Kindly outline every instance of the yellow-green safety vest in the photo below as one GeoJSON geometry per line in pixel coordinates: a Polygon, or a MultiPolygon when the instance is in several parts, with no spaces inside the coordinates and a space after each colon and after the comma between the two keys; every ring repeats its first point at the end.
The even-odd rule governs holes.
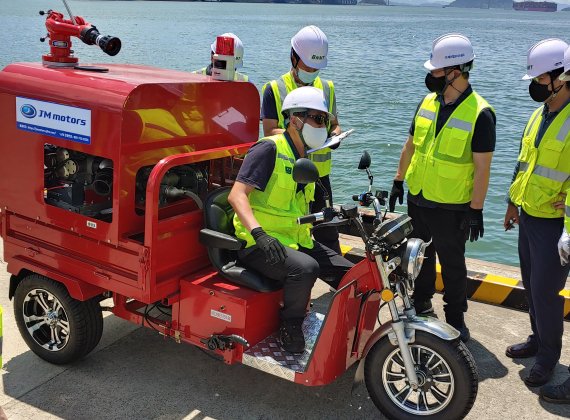
{"type": "MultiPolygon", "coordinates": [[[[234,77],[234,81],[242,81],[246,82],[249,80],[248,76],[242,73],[235,71],[234,77]]],[[[192,72],[192,73],[197,74],[207,75],[207,70],[208,66],[203,68],[192,72]]]]}
{"type": "MultiPolygon", "coordinates": [[[[273,92],[275,100],[278,119],[278,128],[285,129],[284,122],[284,118],[282,114],[282,108],[283,102],[288,93],[294,90],[298,87],[292,75],[288,72],[276,80],[273,80],[265,84],[262,88],[262,97],[266,88],[270,85],[273,92]]],[[[316,166],[321,177],[331,174],[332,158],[331,148],[325,148],[312,153],[308,156],[316,166]]],[[[328,110],[333,115],[334,99],[335,91],[333,82],[329,80],[323,80],[317,77],[313,83],[313,86],[323,91],[328,110]]]]}
{"type": "Polygon", "coordinates": [[[553,204],[561,199],[561,194],[570,189],[570,103],[559,112],[546,131],[537,149],[535,144],[538,133],[543,120],[543,106],[537,109],[532,115],[527,124],[523,134],[521,149],[518,159],[519,163],[519,170],[510,188],[509,193],[510,200],[525,211],[528,215],[544,218],[559,218],[564,216],[564,209],[554,209],[553,204]]]}
{"type": "MultiPolygon", "coordinates": [[[[297,192],[297,183],[293,180],[292,171],[295,160],[295,156],[284,134],[280,134],[260,139],[259,141],[273,141],[276,145],[276,158],[274,170],[264,191],[254,189],[249,195],[249,202],[256,219],[267,234],[276,238],[284,245],[298,250],[300,245],[307,248],[313,248],[313,242],[311,237],[310,224],[298,225],[297,218],[308,214],[310,202],[314,200],[315,183],[306,184],[305,189],[297,192]]],[[[256,243],[251,235],[241,222],[236,213],[233,220],[236,237],[247,241],[247,248],[252,246],[256,243]]]]}
{"type": "Polygon", "coordinates": [[[415,150],[406,174],[409,191],[416,196],[421,192],[426,199],[439,203],[454,204],[462,204],[470,202],[472,198],[474,174],[474,167],[471,143],[475,124],[480,113],[485,109],[490,109],[494,114],[494,109],[480,96],[476,92],[472,92],[468,97],[463,100],[453,112],[439,132],[435,137],[436,125],[440,104],[435,93],[427,95],[423,101],[415,117],[415,124],[413,142],[415,150]]]}

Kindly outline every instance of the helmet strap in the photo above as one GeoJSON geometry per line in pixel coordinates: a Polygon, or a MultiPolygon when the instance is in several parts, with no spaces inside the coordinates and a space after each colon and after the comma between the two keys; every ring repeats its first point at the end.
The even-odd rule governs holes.
{"type": "Polygon", "coordinates": [[[550,97],[545,103],[549,103],[556,98],[556,97],[564,85],[564,83],[563,83],[556,89],[554,86],[554,81],[557,77],[554,76],[553,72],[549,72],[550,80],[551,91],[552,93],[550,97]]]}
{"type": "Polygon", "coordinates": [[[456,90],[457,92],[462,93],[452,85],[455,80],[460,76],[455,77],[450,80],[447,79],[447,76],[454,70],[453,68],[449,74],[444,68],[445,80],[445,84],[442,90],[441,95],[443,96],[445,91],[449,86],[456,90]]]}
{"type": "Polygon", "coordinates": [[[300,57],[295,51],[292,47],[291,49],[291,53],[290,55],[291,63],[294,69],[297,69],[300,59],[300,57]]]}
{"type": "Polygon", "coordinates": [[[306,123],[304,119],[303,121],[299,116],[295,115],[296,118],[303,124],[299,130],[295,125],[295,130],[296,130],[303,144],[304,150],[307,151],[308,149],[308,147],[306,143],[302,132],[303,128],[306,123]]]}

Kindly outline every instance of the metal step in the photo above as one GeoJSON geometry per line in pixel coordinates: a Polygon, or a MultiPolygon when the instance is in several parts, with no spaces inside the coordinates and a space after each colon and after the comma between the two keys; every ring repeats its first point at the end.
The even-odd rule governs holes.
{"type": "Polygon", "coordinates": [[[242,364],[246,365],[293,382],[297,372],[301,373],[305,371],[308,365],[320,331],[326,315],[314,312],[310,312],[305,319],[302,325],[302,329],[306,343],[305,351],[301,354],[295,354],[284,351],[281,347],[276,333],[269,336],[254,346],[249,348],[243,355],[242,364]]]}

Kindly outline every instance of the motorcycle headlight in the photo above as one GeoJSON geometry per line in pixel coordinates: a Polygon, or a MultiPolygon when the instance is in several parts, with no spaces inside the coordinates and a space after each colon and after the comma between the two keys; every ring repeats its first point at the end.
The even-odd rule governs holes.
{"type": "Polygon", "coordinates": [[[425,250],[429,244],[418,238],[412,238],[407,241],[406,247],[401,258],[401,268],[408,278],[410,280],[415,280],[419,274],[423,264],[425,250]]]}

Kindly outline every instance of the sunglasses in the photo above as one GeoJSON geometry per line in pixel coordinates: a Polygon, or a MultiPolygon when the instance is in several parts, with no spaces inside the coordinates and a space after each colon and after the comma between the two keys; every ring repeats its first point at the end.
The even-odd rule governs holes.
{"type": "Polygon", "coordinates": [[[316,124],[321,125],[327,125],[329,122],[329,118],[327,115],[317,114],[310,114],[306,113],[304,116],[305,118],[309,118],[313,120],[316,124]]]}

